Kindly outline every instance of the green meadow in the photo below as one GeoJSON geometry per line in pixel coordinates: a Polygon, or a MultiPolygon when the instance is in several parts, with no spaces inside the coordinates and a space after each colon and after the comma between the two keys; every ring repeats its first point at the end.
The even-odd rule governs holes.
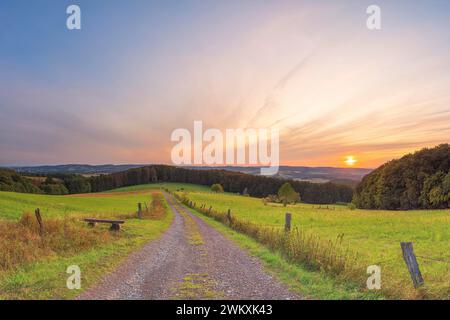
{"type": "Polygon", "coordinates": [[[151,201],[150,193],[121,194],[119,193],[112,195],[106,194],[94,194],[80,195],[60,196],[46,195],[26,194],[7,192],[0,192],[0,219],[10,219],[15,220],[20,218],[24,212],[28,212],[33,213],[36,208],[40,208],[42,214],[46,217],[62,217],[75,214],[86,215],[111,215],[128,214],[137,210],[137,202],[147,203],[151,201]]]}
{"type": "Polygon", "coordinates": [[[450,210],[394,211],[368,210],[352,210],[344,205],[336,205],[322,206],[306,204],[290,205],[286,208],[281,205],[270,203],[265,205],[260,199],[230,194],[216,194],[209,192],[190,191],[182,193],[199,206],[205,204],[208,209],[211,205],[214,211],[225,212],[230,208],[233,216],[265,226],[284,227],[285,212],[292,213],[292,226],[308,233],[316,235],[324,240],[336,240],[339,236],[342,240],[342,245],[355,254],[358,262],[364,266],[379,265],[382,271],[382,290],[388,297],[399,298],[438,298],[448,299],[450,295],[450,210]],[[402,257],[400,245],[402,241],[414,243],[414,247],[426,285],[417,291],[413,288],[408,271],[402,257]]]}
{"type": "MultiPolygon", "coordinates": [[[[292,214],[292,226],[326,241],[340,239],[343,246],[355,255],[361,266],[380,265],[382,273],[382,292],[368,292],[360,279],[354,283],[341,282],[322,271],[311,271],[300,265],[293,265],[276,252],[272,252],[249,237],[235,232],[216,221],[196,213],[263,261],[268,269],[298,292],[317,298],[355,299],[392,298],[425,299],[429,298],[446,299],[450,298],[450,210],[387,211],[351,209],[344,205],[324,205],[298,204],[285,207],[279,204],[265,203],[260,199],[226,193],[218,194],[210,192],[208,187],[177,183],[159,183],[122,188],[103,193],[67,196],[53,196],[0,192],[0,223],[18,223],[25,213],[33,213],[35,208],[40,208],[44,221],[72,219],[78,228],[83,228],[83,232],[90,232],[80,219],[84,217],[103,217],[127,219],[119,236],[109,237],[105,242],[73,254],[53,254],[33,262],[20,265],[11,270],[0,271],[0,299],[65,299],[75,297],[83,290],[99,281],[107,273],[115,269],[127,255],[149,241],[158,238],[171,223],[172,216],[165,202],[166,215],[163,219],[151,220],[139,220],[134,218],[138,202],[149,204],[152,200],[152,193],[163,187],[190,199],[198,207],[203,205],[219,212],[226,212],[230,208],[234,217],[263,226],[283,228],[286,211],[292,214]],[[413,288],[408,271],[402,257],[400,246],[401,241],[413,242],[425,283],[423,287],[417,290],[413,288]],[[65,283],[67,278],[66,267],[76,263],[83,271],[83,281],[82,290],[67,290],[65,283]]],[[[108,226],[97,226],[96,231],[107,233],[108,226]]],[[[365,279],[369,276],[364,274],[360,277],[365,279]]]]}
{"type": "Polygon", "coordinates": [[[106,191],[106,193],[113,192],[128,192],[145,191],[155,189],[163,188],[167,189],[172,192],[177,191],[202,191],[207,192],[211,189],[206,186],[192,184],[184,183],[173,183],[167,182],[169,183],[157,183],[138,185],[120,188],[115,189],[110,191],[106,191]]]}

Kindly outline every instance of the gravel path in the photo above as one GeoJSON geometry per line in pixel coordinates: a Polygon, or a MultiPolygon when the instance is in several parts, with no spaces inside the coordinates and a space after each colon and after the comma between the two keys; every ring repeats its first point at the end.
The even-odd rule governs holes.
{"type": "Polygon", "coordinates": [[[250,256],[243,250],[216,230],[194,215],[187,209],[179,205],[171,195],[166,194],[165,196],[174,214],[174,220],[170,228],[164,233],[162,237],[147,244],[141,250],[130,255],[126,260],[116,271],[109,275],[98,285],[84,292],[78,299],[148,299],[152,300],[167,299],[272,299],[278,300],[291,299],[299,299],[300,297],[290,292],[285,285],[281,283],[265,272],[260,262],[255,258],[250,256]]]}

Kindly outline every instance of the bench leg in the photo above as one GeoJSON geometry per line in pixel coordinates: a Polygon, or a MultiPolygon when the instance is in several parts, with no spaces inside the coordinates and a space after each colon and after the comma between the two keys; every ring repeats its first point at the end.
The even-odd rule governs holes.
{"type": "Polygon", "coordinates": [[[110,231],[120,231],[120,224],[115,224],[113,223],[110,228],[110,231]]]}
{"type": "Polygon", "coordinates": [[[96,224],[95,222],[90,222],[89,221],[88,226],[93,228],[94,226],[95,228],[96,224]]]}

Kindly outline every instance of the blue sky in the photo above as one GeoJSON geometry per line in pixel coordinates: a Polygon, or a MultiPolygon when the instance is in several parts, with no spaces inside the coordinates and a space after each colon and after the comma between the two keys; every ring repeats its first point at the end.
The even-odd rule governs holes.
{"type": "Polygon", "coordinates": [[[0,165],[75,163],[170,163],[170,132],[177,128],[191,128],[194,120],[203,120],[207,127],[224,128],[279,126],[281,133],[281,160],[283,164],[322,165],[339,165],[346,155],[355,155],[361,166],[374,166],[410,151],[448,141],[450,117],[450,1],[123,1],[1,0],[0,8],[0,165]],[[379,4],[382,11],[382,31],[369,31],[365,26],[367,5],[379,4]],[[70,31],[66,29],[66,7],[71,4],[80,5],[82,13],[82,30],[70,31]]]}

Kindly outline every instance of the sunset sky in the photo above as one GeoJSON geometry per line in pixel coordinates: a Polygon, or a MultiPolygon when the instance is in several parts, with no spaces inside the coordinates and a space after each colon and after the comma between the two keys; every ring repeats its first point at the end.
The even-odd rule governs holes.
{"type": "Polygon", "coordinates": [[[76,163],[171,163],[170,152],[174,144],[170,139],[171,132],[178,128],[192,129],[194,120],[202,120],[206,128],[278,128],[280,132],[280,161],[286,165],[375,167],[391,159],[420,148],[450,141],[450,1],[362,1],[285,1],[281,0],[197,1],[89,0],[83,1],[45,0],[1,0],[0,8],[0,165],[22,165],[76,163]],[[82,12],[82,30],[69,31],[66,27],[66,6],[78,3],[82,12]],[[382,30],[372,31],[366,28],[366,9],[371,3],[381,6],[382,30]]]}

